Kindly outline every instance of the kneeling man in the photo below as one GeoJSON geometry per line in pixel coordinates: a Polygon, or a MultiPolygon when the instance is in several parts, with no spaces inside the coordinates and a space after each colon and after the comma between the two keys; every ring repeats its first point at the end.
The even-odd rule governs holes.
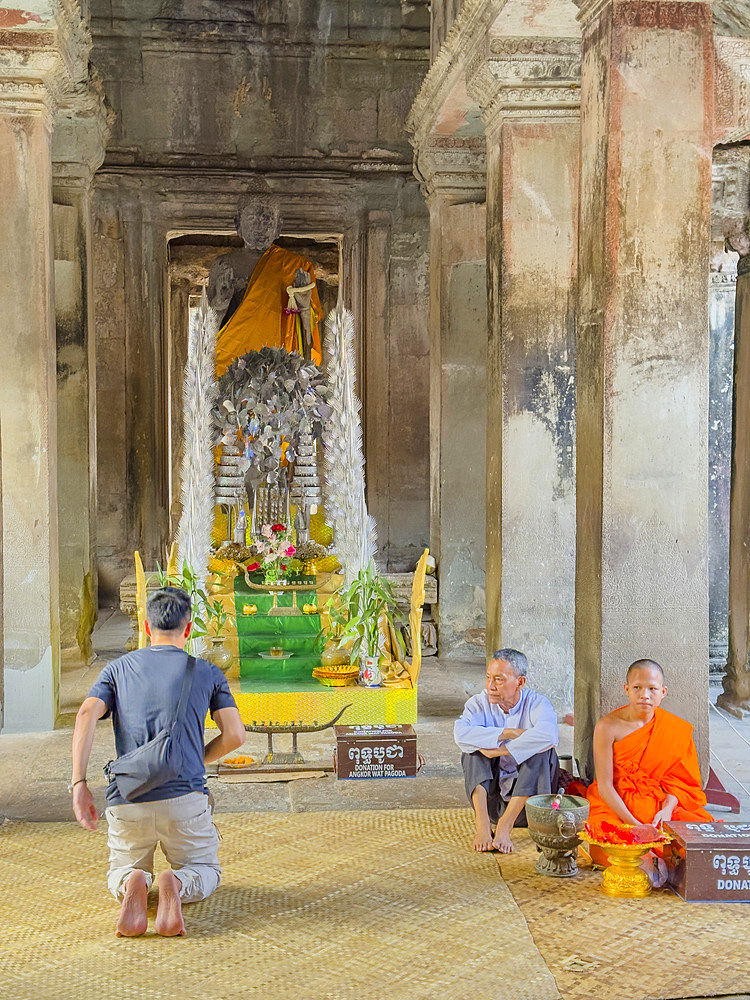
{"type": "Polygon", "coordinates": [[[510,834],[514,825],[525,825],[524,806],[529,796],[557,791],[559,767],[556,751],[559,735],[556,714],[548,699],[526,687],[527,661],[525,654],[513,649],[501,649],[494,653],[487,669],[485,691],[469,699],[454,727],[454,739],[461,749],[466,791],[475,813],[476,834],[473,844],[474,851],[500,850],[506,854],[514,850],[510,834]],[[496,823],[494,837],[491,826],[496,823]]]}
{"type": "Polygon", "coordinates": [[[184,650],[192,629],[190,596],[182,589],[168,587],[153,594],[148,600],[146,630],[151,639],[151,647],[126,654],[105,666],[77,714],[73,738],[73,773],[70,788],[75,816],[83,828],[95,830],[99,816],[86,780],[86,770],[98,720],[111,714],[118,757],[140,747],[173,722],[182,696],[183,682],[190,683],[182,735],[183,763],[178,776],[131,801],[124,801],[114,779],[106,790],[110,861],[108,884],[112,893],[122,904],[116,930],[119,936],[138,936],[147,930],[147,894],[152,881],[155,848],[159,842],[171,869],[161,872],[155,929],[161,936],[179,936],[185,933],[181,904],[206,898],[219,884],[221,873],[218,856],[218,837],[210,810],[204,772],[206,764],[243,745],[245,729],[223,673],[207,661],[196,657],[191,677],[187,676],[188,658],[184,650]],[[220,733],[204,747],[204,719],[209,710],[220,733]]]}
{"type": "Polygon", "coordinates": [[[639,659],[629,666],[624,687],[629,703],[604,716],[594,729],[594,760],[596,779],[587,792],[590,807],[589,824],[596,825],[605,822],[617,824],[657,824],[671,819],[682,821],[710,821],[713,817],[705,810],[706,800],[702,787],[697,755],[690,723],[658,707],[667,693],[661,666],[650,659],[639,659]]]}

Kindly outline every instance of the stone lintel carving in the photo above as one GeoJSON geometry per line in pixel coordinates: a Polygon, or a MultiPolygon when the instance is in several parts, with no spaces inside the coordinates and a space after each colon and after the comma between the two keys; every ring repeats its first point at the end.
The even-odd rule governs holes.
{"type": "Polygon", "coordinates": [[[484,124],[489,128],[506,116],[539,118],[578,116],[580,104],[581,39],[571,38],[524,37],[492,37],[487,39],[485,46],[476,52],[467,66],[467,90],[482,108],[484,124]]]}
{"type": "Polygon", "coordinates": [[[412,143],[417,149],[433,131],[442,109],[456,87],[462,85],[465,66],[477,46],[481,44],[487,32],[502,10],[508,0],[464,0],[424,80],[406,120],[406,131],[414,136],[412,143]]]}
{"type": "Polygon", "coordinates": [[[432,136],[423,143],[415,153],[415,174],[420,182],[423,194],[427,198],[439,191],[464,201],[484,201],[486,193],[486,143],[484,137],[461,138],[456,136],[432,136]]]}
{"type": "Polygon", "coordinates": [[[53,123],[53,117],[64,96],[87,79],[91,40],[76,0],[52,0],[49,19],[26,20],[21,26],[0,30],[0,113],[41,116],[51,130],[53,123]]]}

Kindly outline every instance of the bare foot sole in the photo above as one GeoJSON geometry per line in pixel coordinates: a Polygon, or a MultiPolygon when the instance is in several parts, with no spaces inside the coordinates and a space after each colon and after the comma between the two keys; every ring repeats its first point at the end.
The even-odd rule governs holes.
{"type": "Polygon", "coordinates": [[[171,871],[161,872],[158,881],[159,892],[157,913],[155,923],[155,931],[162,936],[184,936],[186,932],[183,919],[180,895],[181,883],[171,871]]]}
{"type": "Polygon", "coordinates": [[[116,929],[117,936],[135,937],[142,935],[148,928],[147,905],[147,898],[148,888],[146,876],[144,872],[137,870],[130,875],[125,884],[125,892],[116,929]]]}
{"type": "Polygon", "coordinates": [[[514,849],[509,833],[498,828],[493,839],[492,844],[493,848],[503,853],[511,853],[514,849]]]}
{"type": "Polygon", "coordinates": [[[489,822],[486,824],[477,824],[477,830],[474,838],[472,847],[475,852],[485,852],[493,850],[493,844],[492,831],[489,822]]]}

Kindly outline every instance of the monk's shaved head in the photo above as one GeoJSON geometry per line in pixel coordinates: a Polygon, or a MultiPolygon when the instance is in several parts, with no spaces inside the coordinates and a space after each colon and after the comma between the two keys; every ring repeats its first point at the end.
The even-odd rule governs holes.
{"type": "Polygon", "coordinates": [[[638,659],[632,663],[628,668],[626,676],[626,683],[630,683],[630,678],[633,671],[639,669],[654,669],[658,671],[664,683],[664,671],[660,664],[653,660],[649,659],[638,659]]]}

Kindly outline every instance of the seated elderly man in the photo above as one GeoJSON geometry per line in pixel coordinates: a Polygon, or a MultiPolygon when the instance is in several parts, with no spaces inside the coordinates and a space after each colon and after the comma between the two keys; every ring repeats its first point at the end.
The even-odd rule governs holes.
{"type": "Polygon", "coordinates": [[[495,652],[487,668],[485,690],[469,699],[454,727],[454,739],[461,749],[466,791],[474,811],[476,828],[473,849],[480,852],[496,849],[504,853],[512,853],[511,831],[514,825],[526,825],[524,807],[529,796],[557,791],[559,767],[556,751],[559,735],[556,714],[549,700],[526,686],[528,664],[525,654],[513,649],[501,649],[495,652]],[[492,824],[496,827],[493,837],[492,824]]]}

